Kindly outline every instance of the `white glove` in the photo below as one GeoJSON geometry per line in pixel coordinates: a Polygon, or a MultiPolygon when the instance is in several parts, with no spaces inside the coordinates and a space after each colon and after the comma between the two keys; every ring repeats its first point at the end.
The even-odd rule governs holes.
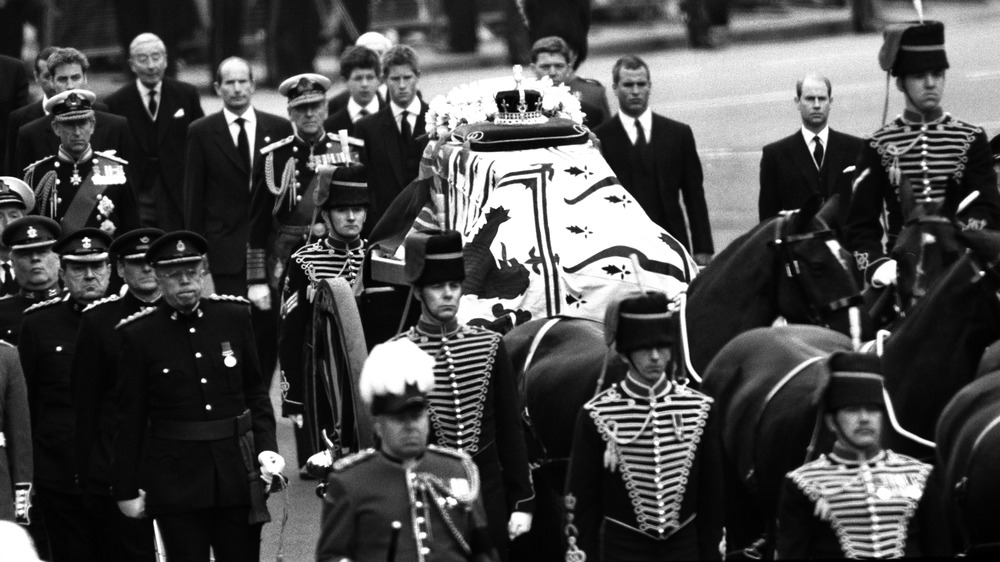
{"type": "Polygon", "coordinates": [[[270,289],[266,283],[254,283],[248,287],[248,298],[254,306],[261,310],[270,310],[271,306],[270,289]]]}
{"type": "Polygon", "coordinates": [[[118,507],[123,514],[130,518],[138,519],[146,517],[145,502],[146,492],[140,488],[139,492],[139,496],[133,499],[129,500],[118,501],[118,507]]]}
{"type": "Polygon", "coordinates": [[[297,428],[301,429],[304,425],[304,418],[302,414],[296,414],[287,417],[294,423],[297,428]]]}
{"type": "Polygon", "coordinates": [[[328,449],[309,457],[306,464],[307,470],[313,467],[319,468],[322,471],[331,467],[333,463],[332,455],[328,449]]]}
{"type": "Polygon", "coordinates": [[[532,525],[533,513],[515,511],[509,517],[508,529],[509,537],[512,540],[521,535],[530,531],[532,525]]]}
{"type": "Polygon", "coordinates": [[[871,283],[873,287],[880,288],[896,284],[897,276],[897,264],[895,260],[889,260],[877,267],[873,275],[871,283]]]}
{"type": "Polygon", "coordinates": [[[261,466],[260,469],[262,479],[266,484],[270,485],[274,476],[281,474],[285,467],[285,461],[280,455],[272,451],[263,451],[258,456],[258,460],[261,466]]]}

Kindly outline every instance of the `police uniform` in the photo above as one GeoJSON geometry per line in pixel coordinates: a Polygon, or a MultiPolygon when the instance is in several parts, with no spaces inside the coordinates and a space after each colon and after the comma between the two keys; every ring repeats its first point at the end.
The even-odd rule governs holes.
{"type": "Polygon", "coordinates": [[[33,478],[32,461],[32,434],[26,385],[16,348],[8,343],[0,341],[0,520],[26,522],[33,478]]]}
{"type": "MultiPolygon", "coordinates": [[[[0,176],[0,208],[9,206],[18,209],[25,215],[34,208],[34,191],[21,179],[9,176],[0,176]]],[[[0,297],[17,293],[19,288],[13,274],[13,267],[9,258],[9,251],[0,251],[0,272],[3,276],[0,280],[0,297]]]]}
{"type": "MultiPolygon", "coordinates": [[[[248,280],[250,284],[265,283],[277,288],[287,261],[292,252],[308,240],[318,219],[315,202],[316,176],[320,166],[341,165],[349,161],[359,162],[358,150],[364,143],[351,137],[348,141],[350,157],[345,157],[339,136],[326,132],[313,144],[307,143],[297,133],[260,149],[265,163],[255,179],[250,208],[250,223],[248,265],[248,280]]],[[[325,94],[331,85],[327,78],[313,74],[305,74],[287,79],[279,88],[279,92],[289,98],[289,107],[325,101],[325,94]]],[[[321,223],[317,230],[323,231],[321,223]]]]}
{"type": "MultiPolygon", "coordinates": [[[[118,428],[113,461],[113,494],[120,503],[139,498],[139,488],[145,490],[145,511],[159,523],[168,558],[175,556],[208,561],[210,544],[218,561],[257,559],[262,522],[269,520],[257,463],[259,453],[276,450],[275,422],[271,405],[258,365],[247,302],[244,298],[214,295],[200,300],[192,312],[181,312],[162,299],[157,306],[127,317],[117,327],[122,342],[118,368],[118,428]]],[[[153,266],[200,263],[208,247],[203,238],[193,233],[180,231],[164,235],[153,243],[145,257],[153,266]]]]}
{"type": "MultiPolygon", "coordinates": [[[[655,561],[693,559],[720,559],[723,521],[720,436],[709,397],[672,381],[664,374],[652,385],[630,370],[624,379],[588,401],[578,415],[567,475],[566,495],[568,551],[566,560],[610,560],[655,561]]],[[[612,305],[610,314],[617,318],[606,326],[617,325],[615,339],[620,354],[640,349],[669,346],[672,342],[666,296],[660,293],[622,300],[620,318],[612,305]]]]}
{"type": "MultiPolygon", "coordinates": [[[[884,231],[888,235],[887,248],[892,247],[904,222],[898,193],[904,179],[908,181],[918,202],[942,202],[948,190],[956,202],[977,190],[980,194],[965,213],[968,229],[997,228],[1000,224],[1000,199],[989,145],[984,130],[938,110],[937,114],[926,117],[907,109],[902,115],[865,138],[857,166],[855,187],[846,224],[845,234],[847,245],[853,252],[859,269],[865,272],[869,280],[876,269],[888,259],[882,241],[884,231]],[[887,216],[887,229],[883,230],[883,209],[887,216]]],[[[943,70],[949,67],[944,48],[944,26],[939,22],[928,21],[920,24],[905,24],[887,29],[880,59],[883,69],[899,77],[931,70],[943,70]]]]}
{"type": "MultiPolygon", "coordinates": [[[[37,196],[34,212],[57,220],[66,234],[84,227],[98,228],[112,235],[139,227],[139,217],[126,161],[109,153],[94,151],[89,145],[83,155],[76,160],[61,145],[57,153],[34,163],[25,170],[25,181],[32,186],[37,196]]],[[[71,122],[93,118],[93,94],[84,90],[71,90],[48,99],[45,106],[54,116],[54,122],[71,122]]]]}
{"type": "MultiPolygon", "coordinates": [[[[57,279],[53,279],[53,286],[38,290],[31,290],[21,287],[17,293],[0,298],[0,339],[17,346],[20,336],[24,311],[34,304],[58,297],[62,292],[57,279]]],[[[9,224],[2,234],[3,245],[15,252],[21,251],[28,252],[38,248],[49,248],[55,243],[61,233],[58,223],[48,218],[28,215],[9,224]]]]}
{"type": "MultiPolygon", "coordinates": [[[[501,337],[497,333],[478,327],[461,325],[454,320],[445,325],[432,321],[423,315],[416,326],[396,337],[409,339],[434,359],[435,388],[428,395],[432,431],[431,440],[438,445],[462,450],[471,456],[479,470],[483,485],[483,499],[487,510],[491,539],[502,559],[506,559],[508,538],[507,523],[511,512],[533,512],[535,500],[514,381],[514,372],[501,337]]],[[[464,277],[461,235],[454,231],[412,235],[404,242],[406,253],[405,269],[408,280],[415,288],[443,281],[461,281],[464,277]]]]}

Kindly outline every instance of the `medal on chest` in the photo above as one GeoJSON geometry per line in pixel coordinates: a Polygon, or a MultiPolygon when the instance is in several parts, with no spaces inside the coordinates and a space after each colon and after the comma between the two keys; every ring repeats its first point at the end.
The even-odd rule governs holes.
{"type": "Polygon", "coordinates": [[[230,342],[226,341],[221,343],[222,351],[223,363],[226,367],[231,368],[235,367],[237,364],[237,360],[234,352],[231,346],[230,342]]]}

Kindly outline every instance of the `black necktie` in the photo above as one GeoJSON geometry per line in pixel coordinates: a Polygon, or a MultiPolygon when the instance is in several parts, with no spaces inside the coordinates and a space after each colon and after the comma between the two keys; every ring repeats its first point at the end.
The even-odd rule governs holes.
{"type": "Polygon", "coordinates": [[[354,122],[355,122],[371,114],[370,113],[367,109],[361,109],[357,114],[354,120],[354,122]]]}
{"type": "Polygon", "coordinates": [[[823,145],[819,136],[820,135],[816,135],[814,138],[815,147],[814,145],[813,156],[818,170],[822,168],[824,153],[823,145]]]}
{"type": "Polygon", "coordinates": [[[158,106],[156,99],[156,90],[150,90],[149,95],[148,109],[153,119],[155,120],[158,106]]]}
{"type": "Polygon", "coordinates": [[[241,161],[243,162],[245,169],[250,170],[251,168],[251,158],[248,138],[246,130],[244,126],[245,119],[239,116],[235,121],[239,128],[237,139],[237,149],[239,153],[241,161]]]}
{"type": "Polygon", "coordinates": [[[401,132],[401,138],[405,144],[409,144],[412,137],[412,130],[408,120],[408,111],[405,110],[401,112],[400,130],[401,132]]]}
{"type": "Polygon", "coordinates": [[[645,148],[647,141],[645,133],[642,125],[639,119],[635,119],[636,137],[635,148],[645,148]]]}
{"type": "Polygon", "coordinates": [[[16,293],[18,289],[16,282],[14,280],[9,262],[3,261],[0,265],[0,269],[2,269],[3,277],[3,281],[0,285],[0,294],[4,295],[16,293]]]}

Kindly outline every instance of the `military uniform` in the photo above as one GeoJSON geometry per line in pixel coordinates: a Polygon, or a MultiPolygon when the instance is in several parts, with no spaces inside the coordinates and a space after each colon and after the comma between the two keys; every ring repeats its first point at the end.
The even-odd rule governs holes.
{"type": "Polygon", "coordinates": [[[29,307],[35,304],[57,297],[63,292],[58,284],[48,289],[39,291],[30,291],[22,288],[18,293],[0,298],[0,339],[14,345],[18,345],[20,336],[24,311],[29,307]]]}
{"type": "Polygon", "coordinates": [[[26,498],[30,490],[33,478],[32,437],[27,390],[17,351],[13,346],[0,340],[0,520],[24,522],[26,515],[26,498]]]}
{"type": "Polygon", "coordinates": [[[570,80],[565,83],[580,102],[582,110],[585,115],[585,125],[593,129],[605,122],[611,115],[605,87],[599,81],[574,75],[570,80]]]}
{"type": "Polygon", "coordinates": [[[442,561],[492,560],[476,465],[463,452],[431,445],[412,467],[406,468],[400,461],[380,452],[369,450],[338,460],[329,479],[324,497],[321,532],[317,550],[317,562],[349,560],[358,561],[385,560],[389,549],[392,524],[397,521],[401,524],[395,560],[442,561]]]}

